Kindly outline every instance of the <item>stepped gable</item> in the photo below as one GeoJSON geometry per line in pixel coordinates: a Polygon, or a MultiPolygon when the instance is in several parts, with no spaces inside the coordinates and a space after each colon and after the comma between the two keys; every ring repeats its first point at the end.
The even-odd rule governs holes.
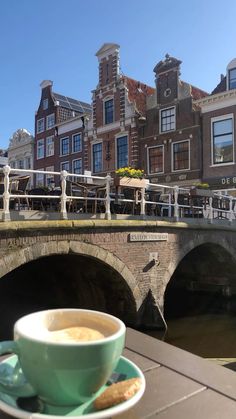
{"type": "Polygon", "coordinates": [[[216,87],[211,93],[211,95],[212,95],[226,91],[226,76],[224,76],[220,82],[216,87]]]}
{"type": "Polygon", "coordinates": [[[143,115],[146,111],[146,98],[151,95],[155,93],[155,88],[152,87],[138,81],[126,76],[122,76],[125,82],[125,84],[128,89],[128,95],[129,101],[134,103],[135,105],[136,110],[143,115]]]}
{"type": "Polygon", "coordinates": [[[197,100],[203,98],[210,95],[206,92],[190,84],[191,91],[191,95],[194,100],[197,100]]]}

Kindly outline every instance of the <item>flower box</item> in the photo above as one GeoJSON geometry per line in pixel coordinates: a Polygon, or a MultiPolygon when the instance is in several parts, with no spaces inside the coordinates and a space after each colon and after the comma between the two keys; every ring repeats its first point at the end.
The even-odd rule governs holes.
{"type": "Polygon", "coordinates": [[[190,190],[190,195],[194,196],[211,197],[213,196],[213,191],[209,189],[199,188],[195,188],[190,190]]]}
{"type": "Polygon", "coordinates": [[[119,186],[124,186],[138,188],[146,188],[146,187],[150,180],[146,179],[132,178],[124,176],[125,177],[123,177],[118,176],[114,178],[114,186],[118,187],[119,186]]]}

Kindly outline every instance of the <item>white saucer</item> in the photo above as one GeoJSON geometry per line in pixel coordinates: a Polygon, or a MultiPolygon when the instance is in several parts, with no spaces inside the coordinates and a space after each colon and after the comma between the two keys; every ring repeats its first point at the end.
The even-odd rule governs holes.
{"type": "MultiPolygon", "coordinates": [[[[141,388],[133,397],[126,401],[110,408],[99,411],[94,411],[93,406],[93,400],[97,397],[95,396],[89,401],[75,408],[73,407],[62,407],[45,404],[43,406],[44,413],[28,411],[18,407],[17,402],[17,397],[12,396],[2,392],[0,392],[0,409],[6,413],[17,418],[24,419],[58,419],[64,416],[72,417],[78,419],[101,419],[110,418],[118,414],[120,414],[134,406],[141,398],[145,390],[145,379],[141,370],[132,362],[125,357],[121,357],[117,366],[114,372],[121,374],[125,374],[127,379],[130,378],[137,377],[141,378],[141,388]]],[[[15,365],[17,357],[14,355],[0,362],[0,367],[4,365],[9,366],[15,365]]],[[[100,394],[107,386],[105,385],[99,391],[100,394]]]]}

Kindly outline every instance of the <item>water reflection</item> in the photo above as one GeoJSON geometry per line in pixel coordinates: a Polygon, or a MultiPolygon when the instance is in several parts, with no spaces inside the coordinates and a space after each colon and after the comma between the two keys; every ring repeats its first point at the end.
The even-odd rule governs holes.
{"type": "Polygon", "coordinates": [[[178,304],[169,301],[165,309],[168,328],[166,333],[158,331],[147,331],[148,334],[165,341],[173,345],[205,358],[236,358],[236,297],[227,298],[219,294],[195,293],[190,293],[184,292],[185,304],[179,304],[179,300],[175,298],[178,304]]]}

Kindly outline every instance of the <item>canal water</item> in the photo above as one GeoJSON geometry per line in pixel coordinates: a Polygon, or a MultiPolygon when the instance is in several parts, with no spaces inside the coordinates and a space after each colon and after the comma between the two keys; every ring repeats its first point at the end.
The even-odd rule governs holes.
{"type": "Polygon", "coordinates": [[[184,299],[185,303],[180,304],[178,298],[170,299],[165,307],[165,317],[168,327],[167,332],[153,331],[147,331],[148,334],[165,341],[173,345],[205,358],[221,359],[236,360],[236,297],[226,298],[219,294],[195,293],[188,293],[185,291],[184,299]]]}

